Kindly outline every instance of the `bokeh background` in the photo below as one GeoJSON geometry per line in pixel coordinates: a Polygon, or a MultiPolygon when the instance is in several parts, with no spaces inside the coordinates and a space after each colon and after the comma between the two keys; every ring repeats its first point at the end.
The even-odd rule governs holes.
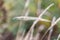
{"type": "MultiPolygon", "coordinates": [[[[29,0],[30,2],[27,8],[25,8],[25,4],[27,0],[0,0],[0,34],[1,36],[0,36],[0,40],[24,40],[25,37],[26,36],[32,24],[33,24],[34,21],[31,20],[30,21],[24,21],[24,20],[14,19],[15,17],[24,16],[26,14],[26,10],[28,10],[29,9],[29,15],[27,15],[32,17],[38,17],[40,14],[37,13],[37,9],[39,9],[39,11],[38,12],[42,13],[45,10],[46,7],[49,6],[50,4],[54,3],[54,5],[50,9],[48,9],[48,11],[42,16],[42,18],[46,19],[51,21],[53,19],[53,17],[56,17],[57,20],[60,17],[60,0],[29,0]],[[20,38],[22,37],[23,34],[24,33],[23,39],[20,38]],[[39,8],[38,8],[38,4],[39,4],[39,8]],[[40,1],[40,3],[37,2],[40,1]],[[40,9],[39,8],[40,8],[40,9]],[[25,32],[25,33],[24,32],[25,32]]],[[[41,40],[42,37],[48,28],[49,28],[49,27],[52,24],[48,22],[40,21],[35,25],[35,28],[34,28],[34,37],[38,33],[38,29],[41,25],[44,25],[44,29],[40,32],[39,33],[41,33],[41,36],[39,36],[39,38],[37,40],[41,40]],[[40,39],[39,38],[40,38],[40,39]]],[[[52,35],[51,35],[50,39],[48,39],[49,36],[48,36],[49,32],[46,34],[45,38],[43,38],[42,40],[57,40],[57,38],[60,32],[60,21],[55,25],[55,27],[53,28],[54,31],[52,32],[52,35]]],[[[42,27],[41,27],[42,28],[42,27]]]]}

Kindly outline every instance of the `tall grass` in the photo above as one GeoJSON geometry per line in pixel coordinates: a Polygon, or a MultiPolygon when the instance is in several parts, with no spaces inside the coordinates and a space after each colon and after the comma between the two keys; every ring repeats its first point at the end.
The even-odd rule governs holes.
{"type": "MultiPolygon", "coordinates": [[[[52,18],[52,21],[51,20],[43,19],[42,16],[47,12],[47,10],[49,10],[50,7],[54,6],[54,3],[51,4],[42,13],[39,12],[39,10],[42,10],[39,7],[42,6],[40,5],[41,3],[40,3],[39,0],[37,4],[38,5],[38,9],[39,9],[37,12],[37,13],[40,13],[40,15],[38,17],[29,17],[28,15],[29,15],[29,8],[28,7],[29,6],[30,0],[26,0],[25,7],[24,7],[24,10],[23,13],[25,13],[25,16],[15,17],[16,19],[21,20],[21,19],[25,21],[27,21],[27,20],[34,20],[34,21],[29,31],[27,33],[26,36],[24,37],[25,32],[23,32],[22,36],[19,37],[18,35],[19,35],[19,30],[17,34],[16,40],[43,40],[46,35],[49,32],[48,37],[47,37],[47,40],[51,40],[51,36],[53,32],[53,28],[60,21],[60,17],[57,20],[56,17],[54,17],[52,18]],[[47,29],[47,31],[44,33],[44,35],[39,39],[40,36],[39,35],[42,35],[39,32],[37,32],[36,36],[33,36],[34,28],[37,23],[39,21],[51,22],[51,24],[50,27],[47,29]],[[24,12],[24,11],[26,11],[24,12]],[[39,3],[40,3],[40,4],[39,3]],[[39,6],[40,5],[40,6],[39,6]]],[[[42,28],[42,26],[38,30],[40,30],[40,31],[44,29],[44,27],[42,28]],[[42,28],[42,29],[41,28],[42,28]]],[[[59,40],[60,37],[60,35],[58,37],[57,40],[59,40]]]]}

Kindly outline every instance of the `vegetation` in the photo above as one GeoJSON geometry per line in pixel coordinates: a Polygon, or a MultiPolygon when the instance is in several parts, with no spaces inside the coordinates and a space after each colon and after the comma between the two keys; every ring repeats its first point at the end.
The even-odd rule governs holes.
{"type": "Polygon", "coordinates": [[[60,0],[0,0],[0,40],[60,40],[60,0]]]}

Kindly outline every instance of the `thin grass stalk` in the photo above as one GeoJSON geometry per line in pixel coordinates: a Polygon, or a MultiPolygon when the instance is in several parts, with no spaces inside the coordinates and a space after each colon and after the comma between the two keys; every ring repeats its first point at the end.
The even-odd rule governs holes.
{"type": "Polygon", "coordinates": [[[59,33],[57,40],[59,40],[60,39],[60,35],[59,33]]]}
{"type": "MultiPolygon", "coordinates": [[[[24,10],[22,14],[24,15],[24,11],[27,9],[30,2],[31,1],[27,0],[25,4],[24,10]]],[[[16,40],[18,39],[19,40],[18,37],[19,37],[19,33],[20,31],[18,29],[16,40]]],[[[29,12],[28,14],[28,9],[25,16],[28,16],[29,12]]],[[[21,22],[20,22],[21,24],[20,25],[24,24],[21,22]]]]}
{"type": "MultiPolygon", "coordinates": [[[[53,22],[54,23],[56,19],[54,16],[53,19],[51,23],[51,25],[50,27],[52,27],[50,30],[53,29],[54,26],[52,26],[53,22]]],[[[48,28],[44,35],[42,36],[41,40],[43,40],[47,33],[48,33],[49,29],[50,28],[48,28]]]]}
{"type": "Polygon", "coordinates": [[[51,40],[51,36],[53,31],[53,28],[49,31],[48,40],[51,40]]]}

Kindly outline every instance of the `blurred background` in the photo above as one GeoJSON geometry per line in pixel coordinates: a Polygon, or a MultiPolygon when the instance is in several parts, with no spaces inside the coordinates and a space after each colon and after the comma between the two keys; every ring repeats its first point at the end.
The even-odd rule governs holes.
{"type": "MultiPolygon", "coordinates": [[[[57,24],[56,23],[52,29],[54,30],[51,32],[50,33],[50,29],[47,33],[46,32],[47,30],[51,25],[51,24],[53,17],[56,17],[56,21],[60,16],[60,0],[0,0],[0,40],[57,40],[58,36],[60,32],[60,20],[57,24]],[[25,16],[34,17],[38,17],[50,4],[54,3],[54,5],[46,11],[44,15],[42,17],[43,19],[50,20],[50,22],[41,21],[41,20],[37,22],[35,26],[34,25],[34,29],[33,36],[31,36],[31,32],[29,32],[32,25],[34,21],[35,20],[27,20],[25,19],[24,21],[24,18],[21,18],[21,20],[18,18],[15,17],[25,16]],[[46,35],[44,37],[45,32],[46,34],[46,35]]],[[[33,31],[32,29],[31,31],[33,31]]]]}

